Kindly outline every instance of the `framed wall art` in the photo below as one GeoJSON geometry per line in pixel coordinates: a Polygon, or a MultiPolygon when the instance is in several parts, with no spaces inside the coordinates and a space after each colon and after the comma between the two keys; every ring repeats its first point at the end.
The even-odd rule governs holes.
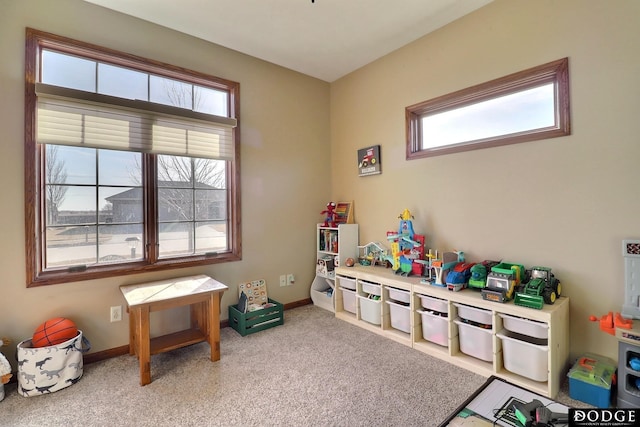
{"type": "Polygon", "coordinates": [[[380,145],[377,145],[369,147],[363,148],[358,150],[358,168],[359,176],[365,176],[378,174],[382,173],[381,172],[380,145]]]}

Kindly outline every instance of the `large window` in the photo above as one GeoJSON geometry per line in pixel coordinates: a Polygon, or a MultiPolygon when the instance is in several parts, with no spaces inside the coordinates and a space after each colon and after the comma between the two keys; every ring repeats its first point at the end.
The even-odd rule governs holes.
{"type": "Polygon", "coordinates": [[[239,87],[237,83],[27,28],[26,58],[25,157],[27,285],[34,286],[105,277],[113,275],[239,260],[241,256],[238,131],[239,87]]]}
{"type": "Polygon", "coordinates": [[[568,58],[559,60],[526,70],[479,85],[410,106],[406,108],[407,159],[432,156],[562,136],[570,134],[569,85],[568,58]]]}

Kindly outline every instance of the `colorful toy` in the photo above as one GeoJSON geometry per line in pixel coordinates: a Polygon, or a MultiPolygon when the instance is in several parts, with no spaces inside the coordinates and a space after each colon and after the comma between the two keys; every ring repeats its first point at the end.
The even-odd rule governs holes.
{"type": "Polygon", "coordinates": [[[532,267],[528,275],[530,280],[525,285],[521,285],[515,296],[514,304],[531,308],[542,309],[545,304],[553,304],[557,297],[561,296],[561,285],[551,272],[551,268],[543,267],[532,267]]]}
{"type": "Polygon", "coordinates": [[[454,267],[451,271],[449,271],[446,277],[446,283],[449,290],[454,291],[459,291],[467,287],[468,282],[471,276],[471,270],[475,263],[459,262],[454,267]]]}
{"type": "Polygon", "coordinates": [[[512,409],[517,419],[521,425],[529,427],[544,427],[553,426],[559,424],[563,424],[563,425],[569,421],[567,413],[556,413],[552,411],[538,400],[535,399],[528,403],[522,403],[514,400],[512,409]]]}
{"type": "Polygon", "coordinates": [[[612,311],[607,314],[603,315],[599,320],[596,316],[592,315],[589,318],[590,321],[598,321],[601,331],[608,333],[608,334],[615,335],[615,329],[618,328],[628,329],[632,329],[633,324],[633,320],[624,318],[619,312],[615,312],[615,316],[612,311]]]}
{"type": "Polygon", "coordinates": [[[481,292],[483,299],[503,303],[507,302],[513,298],[515,287],[526,281],[524,278],[526,271],[524,266],[519,264],[513,264],[503,262],[493,267],[487,277],[486,287],[481,292]]]}
{"type": "Polygon", "coordinates": [[[78,335],[78,330],[74,322],[69,319],[61,317],[57,317],[46,321],[39,326],[34,333],[32,339],[32,346],[36,348],[59,344],[75,337],[78,335]]]}
{"type": "Polygon", "coordinates": [[[337,214],[335,211],[336,207],[336,203],[334,202],[329,202],[326,206],[326,210],[321,211],[321,214],[326,214],[323,225],[325,227],[336,227],[336,222],[335,222],[337,214]]]}
{"type": "Polygon", "coordinates": [[[374,265],[391,266],[393,262],[393,258],[390,253],[390,249],[380,242],[371,242],[365,245],[358,246],[359,254],[358,262],[362,265],[369,265],[376,266],[374,265]]]}
{"type": "Polygon", "coordinates": [[[468,287],[481,290],[486,286],[486,282],[487,276],[491,269],[493,267],[499,264],[499,261],[486,260],[481,263],[476,263],[471,269],[471,276],[468,282],[468,287]]]}
{"type": "Polygon", "coordinates": [[[442,287],[446,287],[446,277],[449,271],[453,269],[457,264],[464,262],[464,253],[460,251],[444,252],[440,258],[438,256],[436,251],[435,257],[430,259],[427,268],[429,271],[428,276],[430,277],[421,280],[421,283],[442,287]]]}
{"type": "Polygon", "coordinates": [[[387,231],[387,240],[391,242],[392,268],[396,274],[408,276],[421,270],[422,266],[418,265],[414,266],[414,261],[424,258],[424,236],[415,234],[412,222],[413,217],[407,208],[399,215],[400,220],[398,232],[387,231]]]}

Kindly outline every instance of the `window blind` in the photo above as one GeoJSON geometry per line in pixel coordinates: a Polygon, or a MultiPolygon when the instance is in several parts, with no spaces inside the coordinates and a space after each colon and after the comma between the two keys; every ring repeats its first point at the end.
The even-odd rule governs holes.
{"type": "Polygon", "coordinates": [[[194,112],[189,110],[142,101],[125,99],[42,84],[36,84],[37,99],[36,142],[42,144],[54,144],[152,153],[224,160],[233,160],[235,155],[235,144],[233,129],[237,124],[236,119],[194,112]]]}

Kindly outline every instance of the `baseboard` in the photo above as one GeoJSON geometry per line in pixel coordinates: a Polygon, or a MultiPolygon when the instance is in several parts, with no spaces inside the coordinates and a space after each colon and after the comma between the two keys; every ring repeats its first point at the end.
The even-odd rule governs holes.
{"type": "MultiPolygon", "coordinates": [[[[129,354],[129,345],[125,345],[118,347],[109,349],[92,353],[88,353],[84,355],[83,360],[85,364],[93,363],[111,358],[129,354]]],[[[283,304],[285,310],[291,309],[307,305],[312,304],[312,300],[309,298],[285,304],[283,304]]],[[[228,319],[220,322],[220,327],[222,328],[229,327],[228,319]]]]}

